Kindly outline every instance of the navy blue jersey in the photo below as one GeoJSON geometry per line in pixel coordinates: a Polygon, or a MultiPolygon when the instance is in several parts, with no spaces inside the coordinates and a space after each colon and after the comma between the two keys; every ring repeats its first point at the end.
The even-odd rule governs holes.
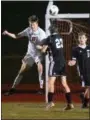
{"type": "Polygon", "coordinates": [[[73,60],[77,60],[78,66],[79,66],[80,74],[86,74],[84,73],[89,74],[90,74],[90,46],[87,46],[84,48],[78,46],[74,48],[73,49],[72,54],[72,58],[73,60]]]}
{"type": "Polygon", "coordinates": [[[53,61],[57,61],[59,64],[59,65],[63,66],[65,64],[65,60],[63,52],[63,40],[60,36],[60,35],[55,33],[55,34],[49,36],[44,43],[44,44],[49,46],[51,53],[52,53],[53,61]]]}

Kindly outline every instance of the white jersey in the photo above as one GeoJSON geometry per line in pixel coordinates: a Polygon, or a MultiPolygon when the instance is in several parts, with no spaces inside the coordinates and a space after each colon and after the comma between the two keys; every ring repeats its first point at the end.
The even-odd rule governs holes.
{"type": "Polygon", "coordinates": [[[31,31],[33,30],[29,27],[27,28],[18,34],[20,36],[24,36],[28,37],[28,41],[29,39],[28,44],[27,54],[30,54],[34,59],[36,56],[40,56],[41,54],[40,49],[39,51],[36,47],[37,44],[38,46],[38,43],[41,43],[39,42],[46,38],[46,35],[44,31],[39,27],[38,27],[37,31],[33,32],[35,31],[31,31]]]}

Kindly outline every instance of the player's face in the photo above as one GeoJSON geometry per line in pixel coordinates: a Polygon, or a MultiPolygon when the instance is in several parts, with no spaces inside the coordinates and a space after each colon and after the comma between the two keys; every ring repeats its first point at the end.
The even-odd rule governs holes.
{"type": "Polygon", "coordinates": [[[38,27],[38,23],[36,22],[31,22],[33,23],[29,23],[29,24],[33,31],[37,31],[38,27]]]}
{"type": "Polygon", "coordinates": [[[85,45],[87,40],[87,37],[84,35],[80,36],[79,35],[78,41],[79,39],[79,43],[82,45],[85,45]]]}

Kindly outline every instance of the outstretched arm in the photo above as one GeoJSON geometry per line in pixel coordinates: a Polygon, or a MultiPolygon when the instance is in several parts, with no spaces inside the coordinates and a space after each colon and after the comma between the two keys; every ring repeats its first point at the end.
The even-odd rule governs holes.
{"type": "Polygon", "coordinates": [[[6,30],[1,34],[6,35],[14,39],[20,38],[26,36],[27,38],[27,34],[28,28],[25,29],[17,34],[11,33],[6,30]]]}
{"type": "Polygon", "coordinates": [[[45,45],[40,46],[42,45],[37,45],[36,48],[40,50],[41,50],[42,53],[45,53],[48,47],[49,46],[45,45]]]}
{"type": "Polygon", "coordinates": [[[6,30],[1,34],[6,35],[14,39],[20,38],[19,37],[19,36],[13,33],[11,33],[6,30]]]}

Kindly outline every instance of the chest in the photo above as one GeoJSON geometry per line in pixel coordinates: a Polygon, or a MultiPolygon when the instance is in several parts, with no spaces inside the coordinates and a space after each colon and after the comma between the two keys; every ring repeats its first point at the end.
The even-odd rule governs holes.
{"type": "Polygon", "coordinates": [[[90,49],[88,48],[86,49],[79,49],[77,50],[77,54],[78,58],[85,59],[90,58],[90,49]]]}
{"type": "Polygon", "coordinates": [[[39,32],[40,31],[36,32],[29,32],[28,35],[29,41],[35,44],[36,44],[41,41],[41,36],[39,32]]]}

